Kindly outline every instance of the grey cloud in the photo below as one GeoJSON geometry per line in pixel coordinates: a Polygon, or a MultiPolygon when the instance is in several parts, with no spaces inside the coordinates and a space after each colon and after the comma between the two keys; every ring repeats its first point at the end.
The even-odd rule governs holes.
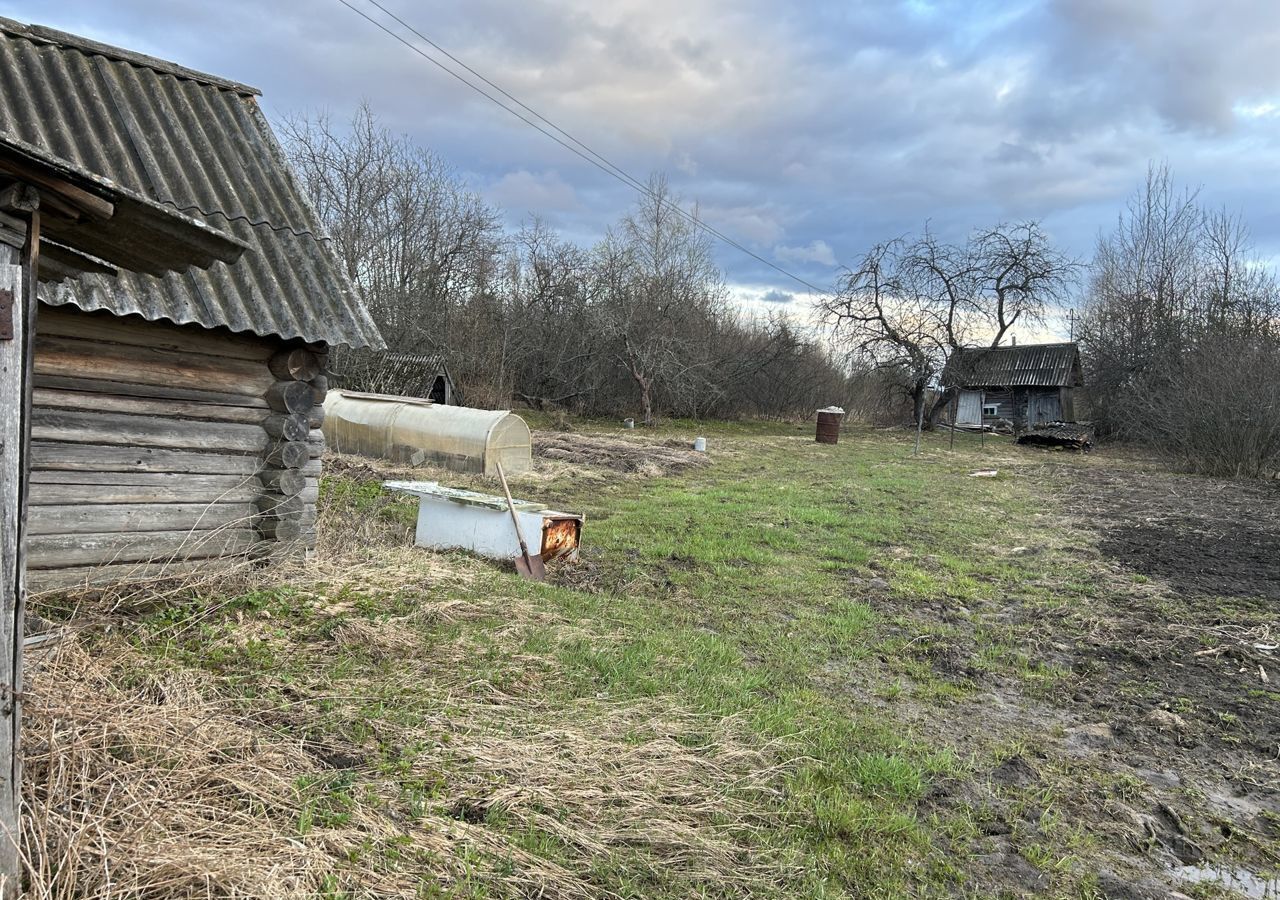
{"type": "MultiPolygon", "coordinates": [[[[1261,251],[1280,254],[1280,220],[1270,215],[1268,187],[1280,137],[1280,118],[1239,116],[1238,107],[1280,96],[1280,4],[1252,0],[1045,0],[941,0],[907,5],[869,0],[825,0],[782,8],[772,0],[527,0],[484,0],[438,5],[428,17],[410,0],[382,0],[446,47],[638,177],[667,168],[674,186],[716,227],[816,284],[828,284],[835,260],[855,258],[871,242],[918,229],[925,219],[947,239],[995,219],[1042,218],[1071,252],[1086,255],[1099,228],[1108,226],[1153,157],[1167,160],[1181,178],[1252,218],[1261,251]]],[[[192,0],[64,0],[53,9],[38,0],[0,0],[0,14],[75,31],[260,85],[269,115],[326,107],[339,119],[365,98],[385,122],[451,160],[514,220],[528,213],[553,213],[556,224],[577,240],[592,241],[632,203],[635,194],[450,79],[339,5],[304,0],[196,2],[192,0]]],[[[760,293],[796,290],[785,277],[725,246],[717,251],[731,281],[760,293]]]]}
{"type": "Polygon", "coordinates": [[[793,303],[796,299],[794,294],[775,289],[771,289],[758,298],[763,302],[773,304],[788,304],[793,303]]]}

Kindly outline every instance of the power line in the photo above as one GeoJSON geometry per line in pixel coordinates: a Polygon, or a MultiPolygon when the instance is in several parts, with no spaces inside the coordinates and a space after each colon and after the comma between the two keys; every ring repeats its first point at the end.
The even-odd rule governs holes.
{"type": "Polygon", "coordinates": [[[695,226],[752,258],[820,295],[830,295],[832,291],[817,286],[760,255],[674,203],[659,196],[633,176],[472,68],[375,0],[366,1],[463,69],[549,127],[544,127],[457,72],[347,0],[337,1],[435,66],[593,166],[631,188],[670,208],[695,226]]]}

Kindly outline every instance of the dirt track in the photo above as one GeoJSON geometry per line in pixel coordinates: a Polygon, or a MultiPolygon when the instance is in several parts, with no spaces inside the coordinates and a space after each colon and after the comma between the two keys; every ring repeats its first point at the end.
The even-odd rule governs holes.
{"type": "MultiPolygon", "coordinates": [[[[1236,857],[1243,873],[1266,871],[1280,862],[1280,653],[1280,491],[1271,485],[1198,478],[1092,462],[1047,467],[1047,499],[1086,546],[1096,545],[1095,588],[1088,602],[1054,617],[1011,605],[1007,618],[1029,629],[1041,658],[1070,670],[1070,691],[1031,713],[1063,736],[1058,753],[1095,775],[1074,792],[1071,812],[1097,834],[1114,836],[1119,872],[1106,872],[1098,884],[1105,897],[1161,897],[1190,886],[1170,874],[1187,874],[1209,858],[1236,857]]],[[[1276,886],[1257,882],[1246,896],[1273,897],[1276,886]]]]}
{"type": "Polygon", "coordinates": [[[977,695],[941,713],[937,707],[917,710],[920,721],[958,746],[982,746],[994,735],[1017,750],[986,773],[942,782],[925,801],[925,810],[964,810],[981,825],[978,839],[953,847],[975,862],[977,896],[1053,896],[1051,866],[1032,867],[1018,850],[1065,826],[1089,837],[1074,866],[1095,873],[1097,897],[1154,900],[1200,891],[1196,896],[1276,898],[1280,882],[1247,879],[1280,866],[1280,580],[1280,491],[1273,486],[1178,476],[1107,459],[1047,455],[1006,460],[1045,510],[1045,530],[1027,535],[1031,553],[1067,554],[1086,568],[1077,585],[1061,585],[1061,604],[1019,594],[969,610],[951,601],[903,606],[882,590],[872,603],[903,621],[904,635],[934,629],[932,638],[909,641],[908,653],[948,680],[978,688],[977,695]],[[1032,666],[1062,673],[1042,695],[1023,682],[989,677],[981,660],[994,635],[1014,642],[1032,666]],[[1210,876],[1241,876],[1233,894],[1186,881],[1204,866],[1210,876]]]}

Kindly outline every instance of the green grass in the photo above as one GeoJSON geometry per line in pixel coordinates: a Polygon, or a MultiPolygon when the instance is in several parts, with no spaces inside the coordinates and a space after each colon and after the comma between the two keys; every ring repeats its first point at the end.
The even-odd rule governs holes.
{"type": "MultiPolygon", "coordinates": [[[[360,702],[316,700],[308,727],[320,738],[376,748],[376,774],[346,772],[299,779],[298,835],[346,826],[355,807],[377,794],[395,817],[414,822],[457,797],[459,782],[478,788],[471,757],[449,758],[451,705],[485,690],[525,705],[528,719],[554,729],[583,715],[659,702],[689,714],[674,741],[693,749],[712,741],[717,721],[737,722],[749,743],[783,763],[776,792],[741,796],[751,814],[722,823],[737,844],[779,864],[775,896],[814,898],[954,895],[966,891],[965,855],[977,839],[982,810],[931,805],[931,790],[977,777],[1008,752],[1008,737],[958,722],[946,710],[973,698],[979,680],[1008,680],[1033,696],[1054,691],[1065,674],[1035,657],[1020,630],[985,615],[1009,596],[1047,608],[1087,596],[1091,582],[1035,519],[1036,503],[1017,477],[969,478],[1010,450],[1001,441],[960,438],[953,453],[944,438],[927,435],[922,456],[911,456],[911,436],[901,432],[848,434],[838,446],[816,445],[804,427],[673,422],[656,429],[661,436],[707,434],[714,464],[671,478],[539,484],[544,500],[586,513],[583,556],[593,575],[587,588],[529,583],[488,564],[466,562],[468,579],[377,590],[339,581],[315,591],[267,589],[235,598],[211,614],[203,600],[151,612],[134,641],[163,665],[207,671],[229,695],[292,704],[297,691],[340,694],[359,686],[360,702]],[[473,618],[413,621],[419,651],[388,655],[358,646],[332,650],[344,621],[387,622],[442,601],[462,601],[484,610],[473,618]],[[412,658],[417,680],[398,677],[412,658]],[[1034,556],[1010,553],[1029,544],[1041,547],[1034,556]],[[434,769],[421,770],[426,747],[434,769]],[[417,744],[393,737],[413,731],[417,744]]],[[[735,886],[702,883],[655,865],[642,846],[590,858],[586,879],[624,897],[738,896],[735,886]]],[[[551,820],[491,807],[474,823],[535,857],[578,870],[587,863],[563,835],[538,824],[574,813],[568,806],[543,810],[551,820]]],[[[1069,894],[1079,886],[1079,837],[1048,814],[1020,845],[1025,858],[1069,894]]],[[[404,518],[404,511],[384,504],[377,486],[327,478],[322,497],[356,512],[404,518]]],[[[495,886],[505,862],[479,854],[475,878],[455,881],[452,896],[506,896],[495,886]]],[[[639,726],[619,743],[643,746],[653,735],[639,726]]],[[[390,855],[385,866],[420,866],[413,854],[390,855]]]]}

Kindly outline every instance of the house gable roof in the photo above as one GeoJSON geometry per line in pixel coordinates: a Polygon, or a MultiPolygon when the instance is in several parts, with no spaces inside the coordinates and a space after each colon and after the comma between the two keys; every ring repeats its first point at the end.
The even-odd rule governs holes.
{"type": "Polygon", "coordinates": [[[256,89],[160,60],[36,26],[0,19],[0,135],[27,143],[238,238],[250,247],[239,261],[156,276],[121,271],[120,275],[87,274],[43,291],[44,301],[212,327],[361,347],[382,347],[382,340],[355,288],[329,248],[321,224],[293,175],[255,99],[256,89]]]}
{"type": "Polygon", "coordinates": [[[951,387],[1077,387],[1083,384],[1081,363],[1077,343],[1065,342],[989,348],[963,348],[954,352],[946,365],[942,377],[943,385],[951,387]]]}

